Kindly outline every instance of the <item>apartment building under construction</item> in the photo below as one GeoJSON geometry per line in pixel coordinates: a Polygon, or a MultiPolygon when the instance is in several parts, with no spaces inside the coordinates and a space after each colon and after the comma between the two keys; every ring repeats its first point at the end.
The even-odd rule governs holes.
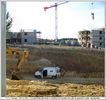
{"type": "Polygon", "coordinates": [[[100,28],[96,29],[92,29],[91,31],[89,30],[85,30],[79,31],[79,40],[80,44],[84,47],[88,47],[95,48],[93,47],[99,48],[97,47],[104,48],[105,46],[105,29],[103,28],[100,28]]]}
{"type": "Polygon", "coordinates": [[[81,45],[81,46],[86,47],[90,42],[90,31],[88,30],[81,30],[83,31],[79,31],[79,41],[81,45]]]}

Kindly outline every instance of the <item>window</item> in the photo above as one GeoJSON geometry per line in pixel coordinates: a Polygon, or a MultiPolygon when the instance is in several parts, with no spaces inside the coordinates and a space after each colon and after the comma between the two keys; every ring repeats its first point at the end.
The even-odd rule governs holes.
{"type": "Polygon", "coordinates": [[[27,42],[27,39],[24,39],[24,42],[27,42]]]}
{"type": "Polygon", "coordinates": [[[103,43],[100,43],[100,47],[102,44],[103,43]]]}
{"type": "Polygon", "coordinates": [[[100,34],[102,34],[102,31],[99,31],[100,34]]]}
{"type": "Polygon", "coordinates": [[[100,37],[100,40],[102,40],[102,37],[100,37]]]}
{"type": "Polygon", "coordinates": [[[24,35],[27,35],[27,32],[25,32],[24,35]]]}
{"type": "Polygon", "coordinates": [[[50,72],[53,72],[53,70],[50,70],[50,72]]]}
{"type": "Polygon", "coordinates": [[[87,34],[89,35],[90,33],[88,30],[87,34]]]}

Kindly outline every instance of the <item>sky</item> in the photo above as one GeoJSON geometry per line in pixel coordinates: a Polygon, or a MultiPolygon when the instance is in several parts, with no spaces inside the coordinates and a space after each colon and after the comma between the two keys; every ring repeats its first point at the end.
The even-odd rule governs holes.
{"type": "MultiPolygon", "coordinates": [[[[105,4],[102,0],[101,2],[95,2],[94,1],[92,6],[91,4],[92,2],[69,2],[58,6],[58,38],[78,38],[78,31],[86,29],[102,28],[105,27],[105,4]],[[92,20],[91,12],[94,12],[94,20],[92,20]]],[[[10,15],[13,19],[13,21],[12,26],[10,30],[14,32],[20,31],[20,29],[34,29],[41,32],[41,38],[50,39],[55,39],[55,8],[50,8],[45,11],[44,10],[43,8],[46,7],[50,7],[48,6],[54,5],[55,2],[18,2],[14,1],[16,2],[10,1],[12,2],[7,2],[7,10],[10,14],[10,15]]],[[[60,3],[59,1],[58,3],[60,3]]]]}

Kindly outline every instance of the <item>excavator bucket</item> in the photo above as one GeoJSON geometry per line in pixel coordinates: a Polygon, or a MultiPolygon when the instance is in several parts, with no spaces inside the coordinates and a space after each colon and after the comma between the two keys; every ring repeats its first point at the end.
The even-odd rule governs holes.
{"type": "Polygon", "coordinates": [[[12,75],[11,78],[11,80],[20,80],[19,77],[15,76],[17,75],[12,75]]]}
{"type": "Polygon", "coordinates": [[[11,76],[11,80],[18,80],[22,79],[22,77],[20,73],[21,72],[16,72],[14,71],[11,76]]]}

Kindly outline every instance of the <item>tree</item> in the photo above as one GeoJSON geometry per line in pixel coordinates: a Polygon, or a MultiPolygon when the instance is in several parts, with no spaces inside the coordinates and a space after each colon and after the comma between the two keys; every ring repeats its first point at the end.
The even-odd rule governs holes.
{"type": "Polygon", "coordinates": [[[6,31],[8,32],[12,25],[13,20],[10,16],[9,12],[7,12],[6,17],[6,31]]]}
{"type": "Polygon", "coordinates": [[[10,32],[10,29],[12,25],[13,20],[10,16],[8,11],[7,13],[6,16],[6,43],[10,43],[11,41],[11,39],[13,34],[14,33],[10,32]]]}

